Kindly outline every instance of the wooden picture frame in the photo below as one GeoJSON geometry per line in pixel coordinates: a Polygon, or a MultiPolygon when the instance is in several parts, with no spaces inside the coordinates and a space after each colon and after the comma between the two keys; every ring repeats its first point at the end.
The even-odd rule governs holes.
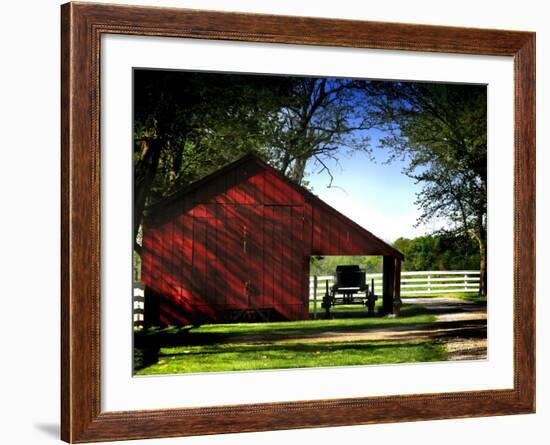
{"type": "Polygon", "coordinates": [[[61,370],[61,438],[68,442],[85,442],[332,426],[434,419],[531,413],[535,412],[535,33],[523,32],[281,16],[83,3],[68,3],[61,7],[61,111],[62,180],[61,308],[62,346],[61,370]],[[514,272],[514,389],[289,402],[123,412],[102,412],[100,401],[100,123],[100,38],[104,33],[312,45],[487,55],[513,56],[515,73],[514,272]]]}

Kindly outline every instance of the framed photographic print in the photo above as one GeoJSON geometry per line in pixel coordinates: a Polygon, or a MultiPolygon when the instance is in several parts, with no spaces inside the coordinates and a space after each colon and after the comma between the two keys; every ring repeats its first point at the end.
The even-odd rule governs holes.
{"type": "Polygon", "coordinates": [[[62,5],[62,439],[70,443],[527,413],[535,410],[535,37],[534,33],[145,7],[71,3],[62,5]]]}

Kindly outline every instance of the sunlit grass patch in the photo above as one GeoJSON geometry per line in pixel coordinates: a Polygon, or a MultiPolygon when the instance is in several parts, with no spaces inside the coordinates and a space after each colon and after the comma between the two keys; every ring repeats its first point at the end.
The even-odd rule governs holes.
{"type": "Polygon", "coordinates": [[[475,292],[457,292],[439,293],[441,294],[433,293],[428,294],[420,292],[417,294],[409,294],[402,296],[402,300],[406,303],[408,298],[453,298],[480,303],[487,303],[487,296],[479,296],[479,294],[475,292]]]}
{"type": "Polygon", "coordinates": [[[443,361],[448,357],[443,343],[434,341],[407,342],[353,341],[346,342],[285,343],[281,344],[227,344],[211,346],[186,346],[161,348],[158,355],[158,362],[137,371],[136,375],[167,374],[275,369],[386,364],[443,361]]]}
{"type": "Polygon", "coordinates": [[[353,334],[391,326],[410,328],[435,322],[435,315],[423,306],[405,304],[402,308],[400,317],[366,317],[323,319],[287,322],[216,324],[194,327],[155,329],[135,333],[135,355],[134,366],[138,374],[163,374],[220,371],[227,371],[325,366],[338,366],[444,360],[443,351],[436,343],[397,343],[374,341],[348,341],[316,342],[314,337],[336,332],[353,334]],[[308,337],[308,343],[299,342],[308,337]]]}

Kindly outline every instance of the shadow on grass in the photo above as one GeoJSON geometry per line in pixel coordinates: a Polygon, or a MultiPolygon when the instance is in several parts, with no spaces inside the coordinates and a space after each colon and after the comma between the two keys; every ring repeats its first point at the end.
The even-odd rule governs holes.
{"type": "MultiPolygon", "coordinates": [[[[435,320],[433,312],[420,305],[403,305],[401,312],[401,316],[396,318],[377,318],[340,316],[336,313],[333,319],[325,320],[311,320],[296,322],[257,323],[223,324],[178,328],[152,329],[144,331],[136,331],[134,338],[134,369],[139,370],[154,364],[158,362],[160,349],[165,348],[183,346],[200,346],[221,348],[224,344],[237,341],[242,343],[248,341],[267,343],[286,338],[295,338],[297,342],[301,338],[333,332],[362,332],[375,329],[394,327],[404,330],[431,323],[435,320]]],[[[271,349],[276,345],[270,345],[271,349]]]]}
{"type": "MultiPolygon", "coordinates": [[[[209,355],[215,355],[233,353],[244,353],[251,354],[268,352],[274,354],[282,352],[287,353],[328,353],[358,351],[367,353],[379,350],[388,350],[405,347],[403,343],[391,342],[342,342],[320,343],[301,343],[270,344],[235,344],[195,347],[191,350],[183,352],[169,351],[165,353],[159,353],[159,359],[163,357],[191,356],[198,355],[202,356],[209,355]]],[[[408,344],[420,344],[425,342],[412,342],[408,344]]]]}
{"type": "Polygon", "coordinates": [[[438,341],[402,342],[364,341],[357,342],[311,343],[259,344],[232,344],[212,346],[177,347],[163,349],[157,364],[135,370],[141,375],[164,374],[177,374],[195,372],[212,372],[267,369],[279,369],[360,365],[406,363],[440,361],[448,359],[444,345],[438,341]]]}
{"type": "Polygon", "coordinates": [[[149,344],[153,341],[160,346],[183,345],[207,345],[229,340],[236,337],[257,336],[264,336],[271,340],[296,335],[316,335],[337,330],[339,332],[354,332],[393,326],[412,327],[416,325],[429,323],[435,321],[434,312],[420,305],[404,305],[401,311],[401,316],[394,318],[341,317],[336,316],[331,319],[311,320],[295,322],[221,324],[178,328],[153,329],[145,331],[136,331],[134,336],[135,346],[140,348],[149,344]]]}

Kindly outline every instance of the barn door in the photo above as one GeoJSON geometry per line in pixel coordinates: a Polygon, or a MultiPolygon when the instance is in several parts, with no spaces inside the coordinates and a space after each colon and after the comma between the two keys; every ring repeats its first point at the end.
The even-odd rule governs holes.
{"type": "Polygon", "coordinates": [[[194,217],[193,271],[195,287],[206,305],[223,305],[229,310],[264,310],[273,309],[285,318],[298,319],[303,312],[304,298],[301,283],[303,272],[303,207],[287,205],[219,204],[209,214],[208,218],[194,217]]]}
{"type": "Polygon", "coordinates": [[[201,311],[212,316],[215,315],[215,307],[224,303],[220,299],[222,290],[219,285],[219,272],[218,257],[220,253],[218,228],[219,224],[217,219],[212,217],[193,216],[193,238],[191,286],[195,295],[194,304],[201,307],[201,311]]]}
{"type": "Polygon", "coordinates": [[[291,206],[277,205],[277,206],[264,206],[262,218],[262,236],[263,240],[262,249],[262,288],[261,303],[263,307],[273,308],[280,315],[288,319],[297,319],[297,315],[302,311],[304,302],[301,287],[303,251],[303,206],[291,206]]]}
{"type": "Polygon", "coordinates": [[[261,231],[257,231],[261,224],[261,206],[245,204],[233,204],[225,206],[225,214],[222,222],[223,232],[223,261],[225,273],[223,277],[226,290],[226,304],[234,309],[258,308],[258,299],[261,289],[258,285],[262,259],[262,244],[261,231]]]}

